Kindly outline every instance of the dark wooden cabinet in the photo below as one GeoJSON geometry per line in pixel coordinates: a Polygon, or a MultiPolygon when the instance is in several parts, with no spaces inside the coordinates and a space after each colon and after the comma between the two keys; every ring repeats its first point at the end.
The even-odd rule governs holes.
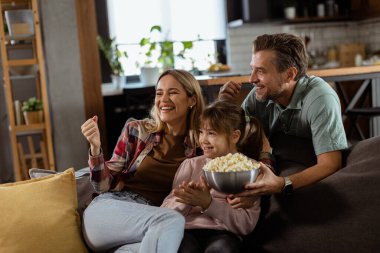
{"type": "Polygon", "coordinates": [[[229,23],[238,20],[240,20],[247,23],[252,22],[257,22],[272,21],[284,18],[283,15],[282,1],[278,0],[227,0],[227,18],[229,23]]]}
{"type": "Polygon", "coordinates": [[[331,22],[353,20],[364,18],[379,16],[380,12],[380,0],[335,0],[331,1],[321,0],[311,0],[307,1],[299,0],[295,0],[296,4],[296,18],[292,19],[285,19],[284,15],[285,3],[287,1],[277,0],[227,0],[226,4],[228,23],[239,20],[238,24],[243,23],[252,23],[272,21],[281,21],[285,23],[300,23],[323,22],[331,22]],[[325,9],[325,17],[317,17],[317,4],[323,4],[325,9]],[[329,10],[327,8],[333,8],[333,11],[329,10]]]}
{"type": "Polygon", "coordinates": [[[362,19],[368,18],[379,17],[380,15],[380,1],[378,0],[351,0],[352,12],[355,17],[362,19]]]}
{"type": "Polygon", "coordinates": [[[153,104],[155,95],[155,87],[153,86],[131,85],[131,87],[124,88],[123,94],[108,96],[104,96],[104,101],[106,128],[108,154],[105,154],[107,160],[110,158],[117,141],[126,122],[130,118],[141,119],[145,118],[149,115],[149,111],[153,104]]]}

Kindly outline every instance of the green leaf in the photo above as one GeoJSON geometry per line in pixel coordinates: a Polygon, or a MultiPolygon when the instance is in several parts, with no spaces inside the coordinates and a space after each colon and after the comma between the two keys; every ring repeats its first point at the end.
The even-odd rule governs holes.
{"type": "Polygon", "coordinates": [[[182,46],[183,44],[184,49],[192,49],[193,47],[193,42],[191,41],[182,41],[182,46]]]}
{"type": "Polygon", "coordinates": [[[151,27],[150,32],[153,32],[154,30],[158,30],[156,31],[161,32],[161,26],[157,25],[155,25],[151,27]]]}
{"type": "Polygon", "coordinates": [[[97,38],[97,42],[99,46],[99,48],[103,53],[104,57],[106,58],[111,69],[113,74],[118,75],[120,75],[124,73],[124,71],[121,64],[121,60],[123,57],[127,58],[128,56],[127,52],[123,51],[120,50],[115,42],[116,38],[114,37],[110,39],[108,38],[104,38],[98,35],[97,38]]]}
{"type": "Polygon", "coordinates": [[[32,97],[27,100],[23,102],[22,107],[22,111],[38,111],[43,109],[43,104],[41,100],[34,98],[36,97],[32,97]]]}

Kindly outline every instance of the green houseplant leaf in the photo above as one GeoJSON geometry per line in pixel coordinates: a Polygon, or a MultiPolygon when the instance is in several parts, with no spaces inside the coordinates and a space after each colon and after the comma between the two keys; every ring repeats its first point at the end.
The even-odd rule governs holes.
{"type": "Polygon", "coordinates": [[[22,107],[22,111],[25,112],[35,111],[39,111],[43,109],[43,105],[42,101],[34,97],[32,97],[27,100],[23,102],[22,107]]]}
{"type": "Polygon", "coordinates": [[[127,52],[119,50],[118,46],[115,42],[115,37],[110,39],[108,38],[104,38],[98,35],[97,38],[97,42],[101,51],[103,52],[103,54],[107,60],[112,72],[112,74],[119,76],[125,73],[124,72],[121,62],[121,60],[123,57],[127,58],[128,56],[127,52]]]}
{"type": "MultiPolygon", "coordinates": [[[[174,67],[174,61],[176,56],[183,58],[186,51],[193,48],[193,41],[181,41],[183,48],[178,54],[174,54],[174,41],[168,40],[166,39],[162,41],[152,41],[151,37],[145,37],[140,40],[139,44],[141,48],[147,48],[145,53],[146,59],[144,63],[146,65],[152,64],[153,62],[157,62],[161,64],[163,69],[168,69],[174,67]],[[152,58],[156,55],[152,52],[159,51],[157,60],[152,58]]],[[[150,33],[157,32],[161,33],[162,31],[161,26],[155,25],[150,28],[150,33]]],[[[137,64],[138,66],[141,64],[137,64]]]]}

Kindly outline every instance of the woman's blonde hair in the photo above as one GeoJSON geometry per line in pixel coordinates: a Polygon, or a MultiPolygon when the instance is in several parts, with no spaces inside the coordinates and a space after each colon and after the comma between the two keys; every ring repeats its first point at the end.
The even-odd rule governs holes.
{"type": "MultiPolygon", "coordinates": [[[[158,79],[156,86],[161,79],[162,78],[167,75],[170,75],[176,79],[182,86],[185,90],[188,97],[195,96],[196,100],[196,104],[191,108],[189,108],[187,119],[187,129],[191,144],[194,148],[197,147],[198,141],[199,117],[202,112],[204,108],[204,100],[200,85],[199,84],[192,74],[184,70],[170,69],[162,73],[158,79]]],[[[153,126],[148,129],[150,132],[154,132],[161,131],[165,129],[165,123],[160,120],[159,113],[154,103],[150,111],[150,115],[154,121],[153,126]]]]}

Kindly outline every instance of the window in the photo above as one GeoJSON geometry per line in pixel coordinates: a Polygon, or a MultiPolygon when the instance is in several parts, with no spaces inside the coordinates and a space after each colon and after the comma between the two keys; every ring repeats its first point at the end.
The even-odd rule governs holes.
{"type": "Polygon", "coordinates": [[[177,54],[182,48],[180,41],[193,41],[193,48],[185,54],[185,59],[179,58],[175,58],[175,67],[189,70],[196,68],[203,70],[207,69],[209,65],[216,62],[217,52],[216,42],[224,41],[226,36],[225,0],[138,0],[107,0],[110,37],[115,37],[120,49],[127,51],[129,58],[122,62],[126,75],[136,75],[140,74],[139,67],[135,64],[142,61],[141,49],[139,45],[141,38],[150,36],[150,28],[154,25],[158,25],[162,27],[161,38],[156,38],[157,41],[168,40],[174,41],[174,53],[177,54]]]}

